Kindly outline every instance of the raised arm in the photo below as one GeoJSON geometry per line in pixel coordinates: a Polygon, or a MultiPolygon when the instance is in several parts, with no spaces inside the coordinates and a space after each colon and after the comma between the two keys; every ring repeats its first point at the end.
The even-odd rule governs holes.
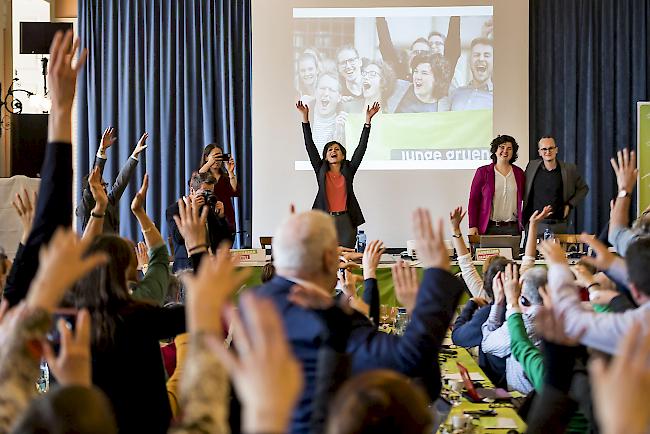
{"type": "Polygon", "coordinates": [[[472,260],[471,254],[467,247],[463,238],[460,226],[463,219],[466,214],[461,207],[458,207],[450,213],[450,218],[452,229],[452,241],[457,254],[458,265],[461,269],[463,279],[473,297],[489,298],[483,288],[484,284],[483,279],[477,270],[472,260]]]}
{"type": "Polygon", "coordinates": [[[61,226],[70,226],[72,221],[72,179],[71,114],[76,85],[77,75],[86,60],[86,50],[82,50],[75,64],[71,61],[79,46],[78,40],[73,41],[72,31],[58,33],[53,40],[50,51],[51,55],[48,76],[52,106],[48,124],[48,143],[41,172],[41,180],[36,208],[31,232],[24,247],[21,261],[15,261],[8,277],[4,291],[4,295],[12,305],[17,304],[25,296],[38,267],[38,253],[42,245],[48,242],[57,228],[61,226]]]}
{"type": "Polygon", "coordinates": [[[445,52],[444,56],[450,66],[452,78],[461,54],[460,20],[460,16],[451,16],[449,20],[447,35],[445,41],[445,52]]]}
{"type": "Polygon", "coordinates": [[[618,253],[624,256],[629,244],[635,237],[624,236],[622,235],[629,231],[629,213],[632,197],[631,195],[634,190],[638,175],[638,170],[636,164],[636,155],[635,151],[628,152],[628,148],[617,152],[617,160],[611,159],[610,161],[616,175],[619,194],[616,199],[611,214],[608,237],[609,241],[616,249],[618,253]]]}
{"type": "Polygon", "coordinates": [[[405,65],[400,62],[397,50],[396,50],[392,41],[388,24],[385,17],[376,17],[376,26],[380,52],[383,60],[392,66],[398,78],[407,79],[409,72],[409,65],[405,65]]]}
{"type": "Polygon", "coordinates": [[[147,147],[146,140],[149,134],[145,132],[139,140],[131,155],[118,174],[110,192],[111,199],[115,202],[119,201],[130,180],[131,179],[137,165],[139,156],[147,147]]]}
{"type": "Polygon", "coordinates": [[[107,160],[107,156],[106,151],[115,143],[116,139],[115,132],[114,128],[109,126],[104,131],[101,138],[95,158],[93,168],[98,167],[99,171],[100,177],[103,176],[104,167],[107,160]]]}
{"type": "Polygon", "coordinates": [[[108,202],[108,198],[106,193],[102,184],[100,171],[98,167],[95,167],[88,178],[88,184],[93,196],[93,200],[95,204],[90,214],[89,220],[82,237],[93,239],[102,233],[105,219],[105,213],[108,202]]]}
{"type": "Polygon", "coordinates": [[[552,212],[552,207],[548,205],[543,208],[543,211],[535,210],[529,220],[529,226],[524,255],[522,261],[520,273],[522,274],[527,270],[534,266],[537,254],[537,230],[539,222],[548,217],[552,212]]]}
{"type": "Polygon", "coordinates": [[[142,280],[133,292],[135,298],[151,300],[162,306],[165,297],[169,283],[169,254],[165,243],[158,229],[145,212],[144,207],[148,185],[148,175],[145,174],[141,188],[135,196],[131,204],[131,209],[139,223],[146,243],[149,250],[150,261],[146,272],[142,280]]]}
{"type": "Polygon", "coordinates": [[[300,101],[295,104],[297,109],[301,115],[304,140],[309,159],[314,170],[314,171],[318,172],[323,162],[318,150],[314,142],[309,121],[309,107],[300,101]]]}
{"type": "Polygon", "coordinates": [[[378,102],[375,102],[372,106],[368,106],[366,110],[366,115],[365,122],[360,139],[359,143],[352,157],[351,161],[351,165],[353,172],[357,171],[361,163],[367,149],[367,145],[369,137],[370,132],[371,120],[377,113],[380,109],[380,106],[378,102]]]}

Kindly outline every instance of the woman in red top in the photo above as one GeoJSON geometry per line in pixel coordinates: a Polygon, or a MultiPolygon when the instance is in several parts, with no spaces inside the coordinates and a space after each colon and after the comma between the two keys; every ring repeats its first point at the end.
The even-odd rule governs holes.
{"type": "Polygon", "coordinates": [[[239,197],[238,182],[234,173],[235,167],[235,162],[231,155],[227,162],[223,158],[224,153],[221,145],[212,143],[207,145],[204,149],[201,160],[199,173],[204,173],[209,171],[217,181],[214,188],[214,193],[217,197],[224,205],[225,218],[233,235],[236,230],[236,225],[235,214],[232,199],[234,197],[239,197]]]}
{"type": "Polygon", "coordinates": [[[346,247],[354,247],[357,227],[365,222],[362,212],[353,190],[353,179],[360,165],[366,150],[369,136],[372,117],[381,109],[377,101],[371,106],[367,106],[366,119],[359,143],[351,159],[347,161],[345,147],[336,141],[327,142],[320,154],[314,142],[309,121],[309,107],[300,101],[295,106],[302,115],[302,123],[305,145],[313,168],[316,174],[318,185],[318,192],[312,208],[323,210],[333,216],[337,231],[339,245],[346,247]]]}

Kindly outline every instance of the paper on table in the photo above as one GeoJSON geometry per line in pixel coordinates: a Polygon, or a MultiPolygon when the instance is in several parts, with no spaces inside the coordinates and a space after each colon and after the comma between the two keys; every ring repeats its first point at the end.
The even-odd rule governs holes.
{"type": "Polygon", "coordinates": [[[482,417],[480,420],[480,424],[482,428],[487,429],[518,429],[517,425],[514,419],[505,417],[482,417]]]}
{"type": "MultiPolygon", "coordinates": [[[[444,373],[443,376],[445,379],[461,381],[462,379],[461,374],[459,373],[444,373]]],[[[480,373],[476,372],[471,372],[470,375],[470,379],[473,381],[485,381],[485,377],[480,373]]]]}

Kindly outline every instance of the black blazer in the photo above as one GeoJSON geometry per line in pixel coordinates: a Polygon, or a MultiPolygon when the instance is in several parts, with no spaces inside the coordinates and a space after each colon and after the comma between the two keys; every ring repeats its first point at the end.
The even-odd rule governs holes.
{"type": "MultiPolygon", "coordinates": [[[[343,160],[341,166],[341,172],[345,178],[347,191],[347,210],[350,215],[351,222],[354,227],[359,226],[365,222],[361,209],[353,190],[353,180],[356,173],[366,152],[370,129],[367,123],[363,129],[358,145],[353,155],[351,160],[343,160]]],[[[312,209],[317,209],[328,212],[329,210],[325,188],[326,182],[326,174],[329,169],[328,164],[319,152],[313,140],[311,129],[309,123],[302,124],[306,149],[312,166],[316,174],[318,186],[318,191],[312,209]]]]}
{"type": "MultiPolygon", "coordinates": [[[[563,189],[563,201],[565,205],[570,205],[571,209],[575,208],[579,202],[583,200],[590,189],[579,173],[576,165],[558,160],[562,177],[563,189]]],[[[532,189],[534,178],[543,162],[542,158],[530,161],[526,167],[525,172],[525,186],[523,203],[524,223],[527,223],[534,210],[528,210],[529,201],[531,200],[530,194],[532,189]]]]}

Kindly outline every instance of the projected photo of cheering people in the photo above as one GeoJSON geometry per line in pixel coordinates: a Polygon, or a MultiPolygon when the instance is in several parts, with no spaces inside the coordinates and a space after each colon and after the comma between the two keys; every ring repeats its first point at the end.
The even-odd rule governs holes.
{"type": "Polygon", "coordinates": [[[448,8],[422,7],[370,8],[294,8],[294,80],[299,100],[313,108],[311,113],[314,141],[318,147],[332,140],[344,143],[345,136],[356,136],[363,125],[365,109],[375,101],[381,102],[381,111],[378,115],[386,118],[371,139],[366,160],[375,161],[416,158],[459,159],[489,159],[485,143],[489,143],[492,134],[493,72],[492,7],[462,7],[448,8]]]}

